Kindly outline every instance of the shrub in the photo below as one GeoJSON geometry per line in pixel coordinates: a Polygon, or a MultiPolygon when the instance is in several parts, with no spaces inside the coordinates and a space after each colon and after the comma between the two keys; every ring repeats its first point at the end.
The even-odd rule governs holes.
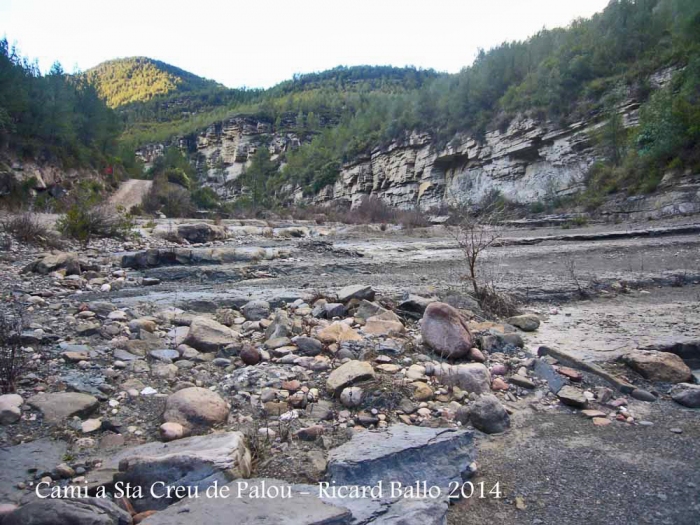
{"type": "Polygon", "coordinates": [[[219,207],[219,197],[215,191],[208,187],[201,187],[192,192],[191,197],[192,201],[199,209],[208,210],[212,210],[219,207]]]}
{"type": "Polygon", "coordinates": [[[155,180],[151,188],[143,200],[142,205],[143,209],[147,212],[152,213],[160,212],[170,218],[189,217],[193,216],[196,210],[191,200],[189,192],[183,188],[165,181],[159,178],[155,180]]]}
{"type": "Polygon", "coordinates": [[[76,202],[67,209],[66,213],[57,220],[57,229],[65,236],[77,240],[86,245],[95,237],[117,238],[124,239],[130,236],[135,225],[132,217],[120,207],[115,210],[105,205],[89,205],[76,202]]]}

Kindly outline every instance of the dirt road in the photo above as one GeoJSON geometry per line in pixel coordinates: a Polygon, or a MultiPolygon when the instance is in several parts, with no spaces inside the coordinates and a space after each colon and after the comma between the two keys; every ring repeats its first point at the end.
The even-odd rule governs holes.
{"type": "Polygon", "coordinates": [[[131,179],[124,182],[116,192],[110,197],[109,202],[110,205],[115,207],[122,206],[128,211],[134,206],[140,205],[144,197],[148,192],[152,185],[152,181],[148,180],[131,179]]]}

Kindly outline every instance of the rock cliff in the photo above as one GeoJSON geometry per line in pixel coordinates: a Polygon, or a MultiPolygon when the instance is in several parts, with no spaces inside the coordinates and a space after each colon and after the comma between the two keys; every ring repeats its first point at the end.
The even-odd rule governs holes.
{"type": "MultiPolygon", "coordinates": [[[[522,117],[512,121],[506,129],[489,131],[482,140],[459,133],[444,147],[437,146],[428,133],[414,132],[403,141],[396,141],[342,166],[337,181],[312,196],[304,195],[301,189],[289,186],[283,190],[298,203],[357,205],[366,196],[376,196],[394,207],[430,210],[459,202],[477,203],[495,191],[514,203],[529,204],[575,193],[583,189],[588,169],[601,158],[592,141],[593,132],[605,123],[600,120],[582,121],[563,127],[551,122],[522,117]]],[[[233,183],[244,171],[257,147],[269,147],[273,158],[300,145],[300,138],[294,133],[273,133],[269,124],[250,118],[234,118],[209,127],[198,135],[179,139],[179,146],[191,154],[202,180],[217,191],[224,200],[235,199],[241,192],[240,186],[233,183]]],[[[616,199],[606,210],[610,213],[636,214],[658,216],[700,212],[700,179],[686,176],[679,184],[677,178],[660,187],[661,193],[646,197],[616,199]]],[[[632,101],[618,108],[625,126],[637,125],[639,104],[632,101]]],[[[147,163],[162,153],[163,145],[143,148],[139,153],[147,163]]]]}

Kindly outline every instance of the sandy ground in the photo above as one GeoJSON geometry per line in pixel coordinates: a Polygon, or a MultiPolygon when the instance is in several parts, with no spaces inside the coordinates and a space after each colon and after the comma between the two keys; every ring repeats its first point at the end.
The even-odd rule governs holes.
{"type": "Polygon", "coordinates": [[[124,182],[114,194],[110,198],[108,202],[113,207],[122,206],[128,211],[133,207],[141,204],[143,198],[148,192],[152,185],[152,181],[148,180],[131,179],[124,182]]]}

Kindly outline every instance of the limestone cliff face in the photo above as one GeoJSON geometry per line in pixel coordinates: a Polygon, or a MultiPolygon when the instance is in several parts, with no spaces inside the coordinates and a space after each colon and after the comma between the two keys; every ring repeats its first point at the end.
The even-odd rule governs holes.
{"type": "MultiPolygon", "coordinates": [[[[435,208],[447,203],[466,202],[477,203],[494,191],[498,191],[506,198],[517,203],[532,203],[549,197],[571,193],[581,189],[588,169],[599,158],[591,143],[591,133],[599,124],[577,123],[561,129],[550,123],[541,123],[529,118],[521,118],[513,121],[506,130],[487,133],[484,140],[480,141],[466,135],[457,135],[446,148],[437,149],[427,134],[414,134],[404,143],[393,143],[389,147],[374,151],[369,157],[343,167],[338,181],[331,187],[327,187],[315,198],[316,202],[343,201],[355,204],[365,195],[374,195],[397,207],[408,208],[417,206],[424,209],[435,208]]],[[[626,122],[631,123],[636,119],[636,106],[628,106],[622,110],[626,122]]]]}

